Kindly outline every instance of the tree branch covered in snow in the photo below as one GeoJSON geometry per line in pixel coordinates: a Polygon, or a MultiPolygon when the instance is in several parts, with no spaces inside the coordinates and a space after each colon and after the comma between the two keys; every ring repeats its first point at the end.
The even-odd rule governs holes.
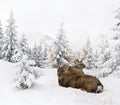
{"type": "Polygon", "coordinates": [[[18,64],[18,69],[16,73],[16,77],[15,80],[17,88],[27,89],[28,88],[32,87],[34,84],[35,79],[41,78],[40,77],[42,74],[40,70],[41,69],[39,69],[35,67],[30,66],[30,63],[26,56],[23,56],[22,60],[18,63],[19,65],[18,64]]]}

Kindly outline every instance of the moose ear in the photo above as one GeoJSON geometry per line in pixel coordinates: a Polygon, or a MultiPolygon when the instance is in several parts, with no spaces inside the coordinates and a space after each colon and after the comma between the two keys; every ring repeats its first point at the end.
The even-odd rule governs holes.
{"type": "Polygon", "coordinates": [[[74,63],[76,63],[77,62],[75,58],[74,63]]]}
{"type": "Polygon", "coordinates": [[[75,64],[78,64],[79,62],[78,58],[77,60],[76,58],[74,61],[75,64]]]}

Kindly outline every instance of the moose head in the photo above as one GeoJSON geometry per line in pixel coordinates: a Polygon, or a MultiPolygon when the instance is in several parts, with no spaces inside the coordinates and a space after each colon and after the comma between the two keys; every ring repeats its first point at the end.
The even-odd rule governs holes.
{"type": "Polygon", "coordinates": [[[74,61],[75,66],[74,67],[79,69],[82,70],[84,70],[82,69],[86,67],[83,61],[85,60],[86,56],[88,53],[85,49],[83,49],[84,55],[82,59],[80,60],[79,60],[75,58],[74,58],[73,62],[74,61]]]}
{"type": "Polygon", "coordinates": [[[76,59],[75,61],[74,59],[75,66],[74,67],[78,69],[82,70],[84,70],[82,69],[86,67],[84,63],[82,62],[84,61],[80,61],[76,59]]]}

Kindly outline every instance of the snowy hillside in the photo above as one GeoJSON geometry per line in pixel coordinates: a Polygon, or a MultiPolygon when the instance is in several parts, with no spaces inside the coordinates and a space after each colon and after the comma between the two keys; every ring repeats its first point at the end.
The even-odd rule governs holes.
{"type": "Polygon", "coordinates": [[[49,36],[45,34],[38,32],[34,32],[32,33],[26,33],[26,37],[27,37],[30,44],[31,45],[35,44],[34,43],[38,44],[42,43],[43,44],[51,45],[53,41],[53,39],[49,36]]]}
{"type": "Polygon", "coordinates": [[[100,79],[102,82],[104,86],[104,90],[103,93],[97,94],[89,93],[82,91],[78,89],[66,88],[60,87],[57,82],[57,80],[56,69],[46,69],[42,70],[43,72],[43,76],[38,80],[36,82],[33,88],[28,89],[24,90],[19,90],[15,88],[13,80],[13,75],[17,69],[17,68],[16,64],[9,63],[5,61],[1,60],[0,61],[0,101],[0,105],[120,105],[120,99],[119,101],[120,95],[120,90],[119,92],[120,86],[120,79],[118,78],[109,77],[100,79]]]}
{"type": "MultiPolygon", "coordinates": [[[[26,37],[28,40],[29,45],[33,47],[35,43],[36,44],[41,44],[39,43],[43,44],[46,44],[50,46],[52,44],[53,40],[50,36],[47,35],[40,32],[33,32],[29,33],[24,33],[26,37]]],[[[18,37],[19,35],[19,38],[22,34],[23,33],[19,33],[18,37]]]]}

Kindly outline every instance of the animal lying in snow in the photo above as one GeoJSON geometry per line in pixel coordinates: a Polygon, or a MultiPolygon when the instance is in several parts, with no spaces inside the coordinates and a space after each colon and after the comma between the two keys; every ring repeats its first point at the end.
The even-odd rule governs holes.
{"type": "Polygon", "coordinates": [[[70,87],[84,90],[88,92],[99,93],[103,91],[103,86],[101,82],[96,77],[89,75],[83,74],[85,73],[81,70],[77,68],[73,67],[65,67],[67,66],[60,67],[58,66],[57,68],[58,82],[60,86],[66,87],[70,87]]]}

